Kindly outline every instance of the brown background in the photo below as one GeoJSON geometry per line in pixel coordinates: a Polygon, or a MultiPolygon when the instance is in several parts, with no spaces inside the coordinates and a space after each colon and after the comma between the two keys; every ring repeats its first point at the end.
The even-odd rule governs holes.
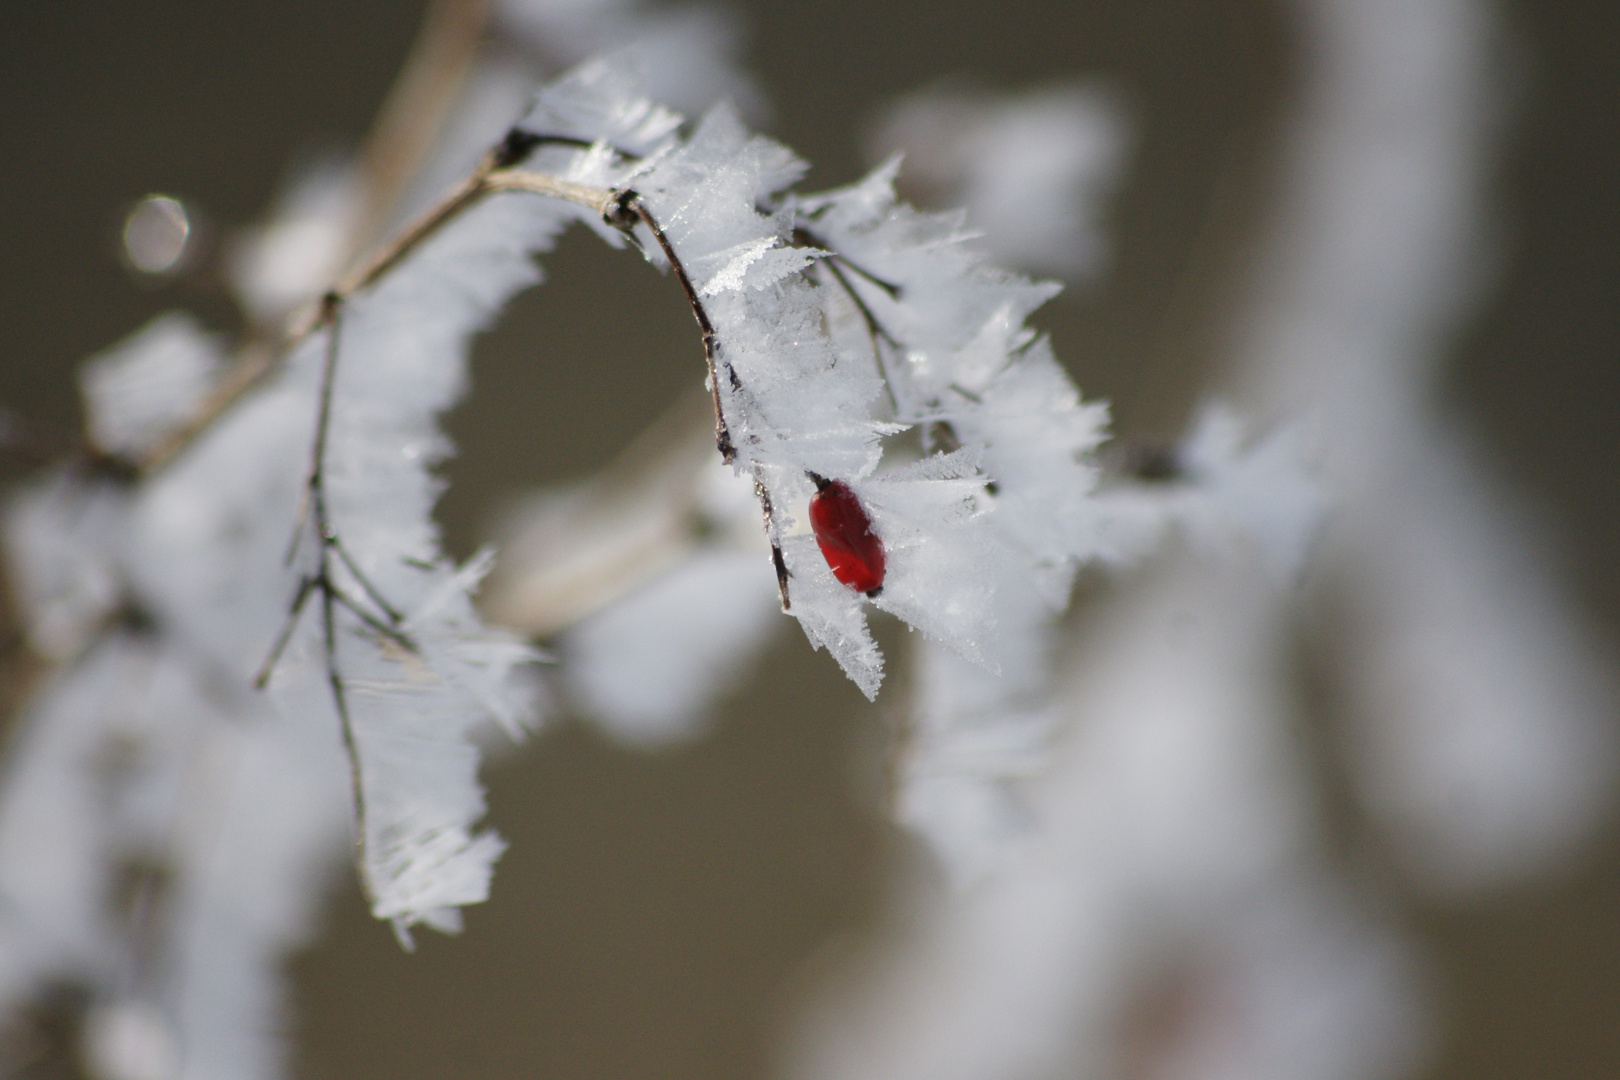
{"type": "MultiPolygon", "coordinates": [[[[467,933],[403,956],[346,883],[321,943],[294,962],[296,1072],[307,1077],[764,1077],[775,1027],[810,971],[874,920],[894,864],[920,856],[871,806],[856,763],[879,735],[881,715],[791,633],[767,657],[768,673],[728,701],[712,737],[660,757],[617,750],[574,721],[558,720],[526,751],[491,771],[492,819],[511,842],[490,903],[469,913],[467,933]]],[[[774,132],[816,164],[812,184],[842,184],[861,170],[857,127],[885,98],[955,73],[1007,89],[1072,74],[1103,76],[1121,91],[1137,127],[1136,150],[1110,225],[1118,256],[1106,281],[1057,300],[1040,318],[1087,395],[1112,399],[1124,434],[1174,433],[1220,350],[1224,291],[1240,275],[1295,77],[1286,10],[1257,0],[918,2],[755,2],[750,59],[775,107],[774,132]]],[[[0,402],[43,424],[74,424],[73,365],[181,301],[228,329],[229,307],[200,283],[151,286],[130,277],[115,254],[122,214],[131,200],[153,190],[193,199],[221,227],[258,219],[290,162],[324,145],[348,145],[364,131],[414,31],[420,4],[259,0],[102,3],[55,1],[0,4],[0,402]]],[[[1620,629],[1618,384],[1620,338],[1617,134],[1620,130],[1620,9],[1606,0],[1518,0],[1506,9],[1518,94],[1513,132],[1496,183],[1505,262],[1499,282],[1452,350],[1446,390],[1485,434],[1503,470],[1550,510],[1589,612],[1610,632],[1620,629]]],[[[651,272],[574,236],[548,264],[551,283],[520,302],[477,354],[476,391],[451,422],[463,448],[442,513],[452,546],[465,552],[504,495],[595,466],[701,374],[687,313],[651,272]]],[[[1406,914],[1433,959],[1447,1035],[1433,1078],[1620,1076],[1620,847],[1611,828],[1591,861],[1576,876],[1454,908],[1419,906],[1406,914]]]]}

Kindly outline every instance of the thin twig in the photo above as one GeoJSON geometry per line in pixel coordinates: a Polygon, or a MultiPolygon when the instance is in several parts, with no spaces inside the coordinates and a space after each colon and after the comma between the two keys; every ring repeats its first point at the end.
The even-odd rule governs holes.
{"type": "Polygon", "coordinates": [[[788,582],[791,575],[786,565],[777,530],[772,502],[767,487],[756,471],[754,482],[755,493],[761,505],[766,533],[771,548],[773,565],[777,578],[781,608],[785,613],[791,610],[788,582]]]}
{"type": "Polygon", "coordinates": [[[801,223],[795,225],[793,232],[795,242],[802,246],[809,246],[827,251],[830,258],[837,260],[852,271],[882,290],[893,300],[898,300],[903,290],[899,284],[883,279],[842,254],[807,227],[801,223]]]}
{"type": "Polygon", "coordinates": [[[899,343],[879,321],[864,300],[856,291],[839,266],[836,257],[821,261],[853,303],[865,322],[873,354],[894,413],[897,418],[902,418],[902,412],[882,346],[885,342],[894,348],[899,348],[899,343]]]}
{"type": "MultiPolygon", "coordinates": [[[[340,723],[341,736],[348,759],[356,819],[356,845],[363,866],[366,847],[367,828],[366,807],[358,748],[346,697],[346,689],[338,664],[334,610],[335,596],[331,590],[325,590],[322,597],[322,615],[324,646],[328,681],[340,723]]],[[[362,872],[361,881],[368,894],[370,890],[367,875],[362,872]]]]}
{"type": "MultiPolygon", "coordinates": [[[[321,375],[318,410],[306,490],[308,522],[317,535],[317,570],[302,580],[285,623],[254,683],[263,688],[268,682],[310,595],[317,590],[321,594],[323,639],[328,681],[341,728],[343,742],[348,758],[357,818],[357,844],[364,858],[366,831],[365,810],[358,750],[337,653],[335,606],[340,603],[362,622],[408,648],[414,648],[407,636],[391,624],[401,621],[396,609],[382,598],[349,557],[330,518],[326,494],[326,462],[341,341],[343,298],[335,289],[322,297],[320,319],[328,334],[321,375]],[[387,616],[387,622],[369,613],[337,586],[333,578],[334,557],[341,561],[387,616]]],[[[296,531],[300,535],[305,525],[301,522],[296,531]]]]}
{"type": "MultiPolygon", "coordinates": [[[[254,683],[261,688],[267,685],[311,594],[318,591],[321,599],[321,623],[327,678],[348,762],[356,816],[356,844],[364,864],[367,833],[366,810],[358,745],[338,657],[336,606],[340,604],[369,627],[413,651],[412,641],[396,626],[401,617],[361,573],[343,546],[328,512],[325,467],[341,342],[343,298],[335,289],[322,297],[320,319],[328,334],[321,375],[318,410],[306,490],[307,522],[317,535],[317,570],[301,580],[285,623],[254,683]],[[333,578],[334,558],[345,565],[369,596],[385,612],[386,620],[373,615],[337,586],[333,578]]],[[[302,520],[296,531],[300,534],[305,526],[302,520]]]]}
{"type": "Polygon", "coordinates": [[[363,574],[339,537],[334,536],[331,542],[333,548],[346,568],[369,598],[382,610],[390,623],[397,624],[403,620],[403,614],[396,609],[369,580],[367,576],[363,574]]]}
{"type": "MultiPolygon", "coordinates": [[[[906,423],[919,423],[923,454],[932,454],[936,440],[948,454],[963,444],[949,421],[915,414],[901,408],[895,388],[895,380],[886,360],[883,345],[899,352],[904,344],[884,326],[843,270],[848,269],[895,299],[901,294],[901,286],[878,277],[831,248],[813,232],[801,225],[794,228],[794,239],[803,245],[821,248],[829,254],[817,264],[826,268],[856,307],[866,326],[873,353],[896,419],[906,423]]],[[[974,396],[952,383],[952,388],[969,397],[974,396]]],[[[938,400],[927,402],[927,408],[938,408],[938,400]]]]}
{"type": "MultiPolygon", "coordinates": [[[[715,421],[716,444],[724,463],[733,464],[736,459],[736,450],[723,407],[719,381],[719,369],[723,365],[732,390],[741,390],[741,383],[733,367],[720,359],[721,348],[718,336],[696,289],[669,239],[639,194],[627,189],[617,193],[614,206],[604,213],[604,220],[628,233],[638,221],[650,231],[662,250],[688,299],[702,336],[715,421]]],[[[765,484],[756,471],[755,491],[761,505],[767,538],[771,547],[773,564],[777,577],[782,611],[790,611],[791,603],[788,583],[790,576],[780,544],[771,498],[765,484]]]]}
{"type": "Polygon", "coordinates": [[[312,509],[320,536],[323,542],[328,540],[327,516],[325,503],[324,466],[329,430],[341,336],[341,314],[343,299],[335,292],[329,292],[322,300],[322,317],[328,328],[327,346],[324,357],[319,396],[318,413],[313,445],[311,470],[308,480],[312,509]]]}
{"type": "Polygon", "coordinates": [[[317,579],[312,576],[305,576],[301,580],[297,591],[290,606],[288,615],[264,662],[253,680],[253,685],[259,689],[265,689],[276,665],[290,640],[304,606],[317,583],[317,579]]]}
{"type": "Polygon", "coordinates": [[[525,136],[523,151],[517,151],[511,138],[489,153],[477,171],[408,229],[397,240],[326,293],[304,327],[292,331],[297,340],[324,326],[328,335],[320,381],[318,409],[306,495],[309,517],[318,541],[317,569],[300,587],[287,621],[260,676],[259,685],[266,683],[312,590],[320,592],[327,676],[349,763],[357,823],[357,842],[363,863],[366,844],[366,813],[358,746],[338,658],[336,608],[339,603],[368,627],[412,652],[416,645],[398,626],[404,617],[371,582],[348,551],[332,521],[327,500],[326,469],[345,305],[350,297],[376,283],[443,226],[484,196],[499,191],[526,191],[582,203],[605,215],[617,202],[616,194],[505,166],[531,149],[533,142],[525,136]],[[334,581],[334,561],[341,563],[384,616],[369,613],[334,581]]]}
{"type": "MultiPolygon", "coordinates": [[[[402,262],[443,227],[489,193],[487,181],[492,165],[487,155],[474,172],[455,185],[449,192],[405,227],[397,237],[342,277],[327,294],[344,301],[374,284],[402,262]]],[[[324,304],[306,309],[292,324],[288,346],[293,346],[322,326],[329,313],[324,304]]]]}
{"type": "Polygon", "coordinates": [[[364,624],[408,651],[416,652],[415,642],[401,630],[367,611],[354,599],[340,589],[328,583],[326,587],[338,602],[361,620],[364,624]]]}
{"type": "MultiPolygon", "coordinates": [[[[715,416],[716,444],[724,462],[731,465],[736,459],[736,450],[724,412],[719,385],[720,344],[712,323],[687,272],[666,235],[639,194],[629,189],[616,193],[613,205],[604,211],[604,219],[628,233],[638,221],[647,227],[657,241],[686,295],[701,331],[710,389],[715,416]]],[[[728,364],[724,366],[733,389],[741,389],[736,373],[728,364]]]]}

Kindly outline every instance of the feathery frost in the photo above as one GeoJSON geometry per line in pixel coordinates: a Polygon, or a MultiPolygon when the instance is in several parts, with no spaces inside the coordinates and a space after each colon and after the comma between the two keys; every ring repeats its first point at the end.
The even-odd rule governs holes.
{"type": "Polygon", "coordinates": [[[746,133],[729,110],[711,111],[685,144],[647,161],[631,179],[681,258],[717,332],[716,391],[739,471],[754,480],[768,509],[767,533],[786,567],[785,600],[814,646],[825,647],[869,697],[877,693],[883,662],[866,626],[865,600],[834,580],[799,518],[819,476],[846,481],[867,508],[890,559],[882,593],[872,602],[970,660],[998,668],[991,609],[1002,576],[1035,576],[1055,607],[1063,606],[1074,565],[1098,550],[1086,501],[1096,470],[1083,459],[1101,437],[1102,410],[1079,403],[1078,392],[1022,319],[1055,290],[991,268],[966,248],[958,217],[917,214],[894,201],[892,163],[855,187],[802,199],[781,193],[804,169],[783,147],[746,133]],[[885,456],[885,440],[917,428],[925,457],[907,464],[901,451],[885,456]]]}

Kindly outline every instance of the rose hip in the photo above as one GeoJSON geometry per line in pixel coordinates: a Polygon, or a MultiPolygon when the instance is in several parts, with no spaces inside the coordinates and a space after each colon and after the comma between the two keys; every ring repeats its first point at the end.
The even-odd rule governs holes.
{"type": "Polygon", "coordinates": [[[819,490],[809,501],[810,522],[819,546],[834,576],[845,585],[873,597],[880,593],[885,575],[885,555],[882,541],[874,534],[868,514],[853,490],[844,482],[809,474],[819,490]]]}

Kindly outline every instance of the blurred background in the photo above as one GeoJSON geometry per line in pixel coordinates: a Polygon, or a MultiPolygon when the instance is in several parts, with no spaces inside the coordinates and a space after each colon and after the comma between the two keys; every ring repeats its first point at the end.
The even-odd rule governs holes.
{"type": "MultiPolygon", "coordinates": [[[[488,771],[492,821],[509,841],[489,903],[471,910],[461,938],[429,937],[409,956],[368,915],[351,875],[336,888],[321,942],[292,961],[295,995],[287,1020],[297,1077],[767,1077],[807,988],[886,929],[897,881],[936,874],[921,844],[888,822],[873,777],[888,728],[885,698],[873,707],[796,633],[781,635],[749,681],[725,698],[706,736],[656,754],[622,748],[565,712],[488,771]]],[[[266,213],[290,168],[354,146],[366,132],[423,18],[421,3],[15,3],[0,10],[0,120],[8,153],[0,198],[0,407],[31,436],[2,463],[8,481],[29,471],[28,451],[78,424],[75,367],[163,310],[183,304],[226,333],[241,322],[205,253],[266,213]],[[196,269],[160,278],[131,269],[121,240],[131,206],[153,192],[184,200],[204,254],[196,269]]],[[[1074,78],[1104,85],[1130,128],[1129,149],[1102,224],[1110,253],[1093,279],[1072,286],[1035,317],[1086,396],[1110,400],[1120,438],[1141,444],[1177,437],[1220,374],[1237,331],[1230,322],[1277,194],[1287,126],[1311,60],[1289,6],[1250,0],[1058,3],[757,3],[737,8],[767,130],[813,163],[810,188],[848,184],[870,167],[868,134],[896,97],[936,85],[1012,92],[1074,78]]],[[[1485,283],[1446,345],[1438,382],[1445,410],[1474,431],[1490,465],[1543,527],[1609,657],[1620,625],[1620,495],[1620,211],[1612,194],[1620,177],[1620,10],[1595,0],[1522,0],[1500,6],[1501,152],[1489,176],[1485,283]]],[[[474,390],[448,423],[460,448],[440,514],[452,552],[469,555],[513,497],[599,468],[701,378],[701,357],[681,295],[633,259],[574,233],[546,263],[547,285],[520,299],[476,350],[474,390]]],[[[1440,1038],[1421,1075],[1433,1078],[1620,1076],[1620,839],[1609,821],[1576,858],[1549,875],[1445,900],[1402,892],[1389,900],[1420,947],[1440,1038]]],[[[1326,764],[1321,787],[1347,862],[1357,859],[1358,811],[1326,764]]]]}

